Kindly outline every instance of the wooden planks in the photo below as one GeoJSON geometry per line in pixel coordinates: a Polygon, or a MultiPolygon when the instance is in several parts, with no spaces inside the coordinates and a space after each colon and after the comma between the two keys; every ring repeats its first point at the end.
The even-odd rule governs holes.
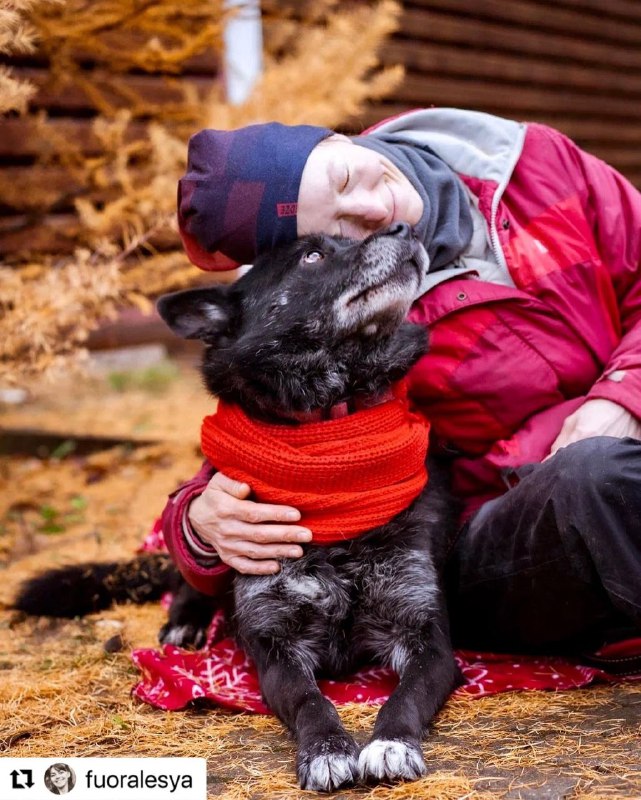
{"type": "Polygon", "coordinates": [[[32,252],[56,253],[71,253],[78,244],[78,235],[80,231],[79,221],[74,214],[62,214],[33,215],[15,214],[0,216],[0,255],[7,257],[9,261],[15,260],[20,261],[32,252]]]}
{"type": "MultiPolygon", "coordinates": [[[[32,104],[32,110],[45,112],[48,116],[46,135],[33,118],[12,117],[0,119],[0,256],[11,262],[18,261],[28,253],[69,254],[79,243],[80,223],[74,211],[74,200],[90,195],[80,176],[57,164],[55,156],[61,146],[71,143],[78,152],[90,157],[100,154],[102,146],[93,129],[93,119],[97,113],[95,98],[81,83],[54,79],[42,57],[22,57],[11,62],[15,73],[34,84],[39,90],[32,104]],[[41,213],[46,206],[50,213],[41,213]]],[[[212,89],[217,79],[217,61],[210,53],[189,60],[184,75],[130,73],[114,76],[98,64],[88,61],[85,70],[92,83],[98,85],[102,99],[114,109],[131,108],[134,98],[142,117],[128,126],[127,136],[130,141],[145,137],[146,130],[145,112],[150,119],[161,106],[165,113],[183,101],[187,89],[202,98],[212,89]]],[[[114,189],[90,192],[92,201],[105,201],[114,198],[114,189]]],[[[168,240],[154,240],[153,245],[160,250],[178,245],[177,235],[168,240]]],[[[144,179],[144,172],[140,171],[139,178],[144,179]]]]}
{"type": "Polygon", "coordinates": [[[637,0],[608,0],[607,5],[601,0],[537,0],[542,6],[550,6],[565,7],[584,14],[587,10],[601,17],[605,12],[609,17],[619,18],[631,22],[641,22],[641,8],[637,0]]]}
{"type": "Polygon", "coordinates": [[[481,51],[434,42],[392,39],[382,50],[382,56],[387,63],[403,63],[409,73],[428,73],[433,75],[448,76],[464,81],[524,84],[551,91],[563,89],[592,96],[599,95],[627,97],[641,101],[641,72],[624,72],[601,62],[585,64],[581,63],[563,63],[537,58],[531,55],[520,53],[481,51]]]}
{"type": "MultiPolygon", "coordinates": [[[[77,216],[70,212],[62,213],[0,215],[0,255],[5,256],[9,262],[19,262],[30,253],[39,252],[50,254],[71,254],[76,247],[84,243],[80,240],[81,227],[77,216]]],[[[179,247],[179,238],[177,233],[167,230],[154,237],[149,243],[157,252],[179,247]]]]}
{"type": "MultiPolygon", "coordinates": [[[[96,155],[101,152],[101,145],[93,131],[91,119],[80,117],[67,116],[60,118],[52,118],[47,121],[47,130],[50,134],[50,139],[44,137],[41,128],[29,118],[12,117],[0,121],[0,160],[24,161],[38,157],[46,157],[55,151],[55,142],[62,139],[75,143],[85,155],[96,155]]],[[[131,139],[143,138],[146,126],[143,122],[129,124],[127,135],[131,139]]]]}
{"type": "Polygon", "coordinates": [[[610,4],[603,3],[599,11],[587,3],[576,4],[575,8],[564,8],[562,3],[551,3],[543,4],[534,0],[481,0],[472,4],[467,0],[415,0],[405,4],[408,9],[413,6],[455,15],[459,18],[467,17],[481,23],[487,20],[498,22],[506,28],[510,27],[532,30],[536,29],[586,40],[592,39],[613,44],[620,47],[628,44],[641,45],[641,16],[637,13],[636,18],[623,20],[609,13],[610,4]]]}
{"type": "Polygon", "coordinates": [[[526,24],[519,26],[506,23],[502,18],[476,18],[444,12],[440,10],[417,8],[408,5],[402,17],[400,32],[403,39],[427,42],[442,42],[476,49],[480,52],[503,51],[532,55],[538,58],[566,63],[576,61],[591,64],[600,63],[615,67],[641,70],[641,49],[634,46],[622,46],[607,40],[598,40],[581,34],[579,28],[574,32],[554,30],[550,31],[535,25],[526,24]]]}
{"type": "Polygon", "coordinates": [[[599,113],[612,119],[613,124],[628,121],[633,110],[631,100],[605,94],[597,96],[578,92],[571,87],[560,87],[555,91],[536,85],[511,86],[498,82],[461,81],[455,77],[435,75],[419,75],[411,73],[406,76],[402,89],[402,99],[415,106],[432,105],[479,108],[483,109],[503,107],[512,115],[533,118],[538,110],[545,109],[550,113],[565,113],[590,116],[598,107],[599,113]]]}
{"type": "Polygon", "coordinates": [[[356,131],[404,110],[432,105],[470,108],[517,119],[539,121],[557,127],[590,152],[607,161],[641,188],[641,4],[634,0],[613,0],[607,3],[594,0],[496,0],[406,0],[399,32],[385,45],[381,55],[384,64],[404,63],[407,77],[392,97],[368,109],[347,125],[356,131]]]}
{"type": "MultiPolygon", "coordinates": [[[[187,85],[196,90],[201,99],[212,87],[213,76],[189,76],[188,80],[175,76],[159,75],[131,74],[115,76],[104,70],[94,68],[91,81],[97,85],[104,100],[115,109],[131,107],[133,101],[148,105],[150,110],[183,101],[187,85]]],[[[94,111],[95,104],[91,94],[76,83],[53,83],[48,71],[44,68],[25,67],[20,70],[20,75],[31,82],[39,90],[33,101],[34,108],[46,109],[57,113],[64,112],[94,111]]]]}

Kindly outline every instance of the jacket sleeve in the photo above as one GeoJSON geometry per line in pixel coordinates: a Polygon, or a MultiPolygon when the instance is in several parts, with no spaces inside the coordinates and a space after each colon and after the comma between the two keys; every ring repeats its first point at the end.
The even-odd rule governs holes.
{"type": "Polygon", "coordinates": [[[575,170],[579,170],[584,188],[583,205],[602,260],[610,272],[618,309],[613,309],[614,323],[619,327],[621,337],[600,377],[588,394],[588,399],[602,398],[613,401],[624,407],[634,416],[641,419],[641,194],[619,173],[601,160],[583,151],[567,138],[555,132],[567,149],[575,170]]]}
{"type": "Polygon", "coordinates": [[[187,513],[190,502],[204,491],[215,470],[208,462],[204,462],[198,473],[169,496],[168,501],[161,518],[162,531],[169,552],[179,570],[187,582],[199,591],[207,595],[216,596],[225,592],[234,571],[216,558],[207,558],[197,557],[193,547],[189,547],[189,539],[194,534],[185,528],[189,526],[187,513]]]}

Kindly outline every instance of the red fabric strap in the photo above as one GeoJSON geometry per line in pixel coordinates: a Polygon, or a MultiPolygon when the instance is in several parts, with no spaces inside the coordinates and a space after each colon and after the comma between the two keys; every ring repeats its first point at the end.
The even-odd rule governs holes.
{"type": "Polygon", "coordinates": [[[265,423],[251,419],[237,406],[220,401],[216,413],[204,419],[201,431],[202,450],[213,466],[233,479],[250,484],[256,501],[295,506],[302,514],[301,524],[312,531],[314,543],[323,544],[350,539],[389,521],[408,506],[419,494],[427,482],[425,463],[429,426],[425,419],[410,410],[405,383],[393,387],[393,399],[342,418],[293,426],[265,423]]]}

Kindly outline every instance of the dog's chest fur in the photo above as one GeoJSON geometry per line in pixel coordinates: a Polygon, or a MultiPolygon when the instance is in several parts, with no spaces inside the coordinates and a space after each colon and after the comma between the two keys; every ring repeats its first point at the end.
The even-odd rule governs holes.
{"type": "Polygon", "coordinates": [[[434,614],[437,581],[430,543],[425,534],[425,526],[438,519],[442,510],[438,501],[432,508],[427,488],[410,508],[386,524],[348,542],[327,546],[308,546],[300,559],[282,561],[280,573],[268,576],[236,576],[234,586],[236,634],[251,653],[254,639],[279,638],[298,651],[311,671],[335,676],[353,671],[360,664],[372,661],[394,665],[404,654],[390,651],[390,629],[404,628],[434,614]]]}

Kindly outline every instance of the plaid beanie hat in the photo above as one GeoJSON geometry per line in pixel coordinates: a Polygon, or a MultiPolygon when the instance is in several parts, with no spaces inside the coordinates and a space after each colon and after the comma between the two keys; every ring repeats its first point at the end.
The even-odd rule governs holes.
{"type": "Polygon", "coordinates": [[[231,269],[239,264],[251,263],[258,253],[295,239],[297,235],[296,219],[299,187],[304,166],[311,151],[319,142],[334,133],[329,129],[313,126],[288,126],[273,122],[250,126],[230,131],[204,130],[194,135],[189,142],[187,172],[178,185],[178,222],[184,247],[191,261],[202,269],[213,270],[231,269]]]}

